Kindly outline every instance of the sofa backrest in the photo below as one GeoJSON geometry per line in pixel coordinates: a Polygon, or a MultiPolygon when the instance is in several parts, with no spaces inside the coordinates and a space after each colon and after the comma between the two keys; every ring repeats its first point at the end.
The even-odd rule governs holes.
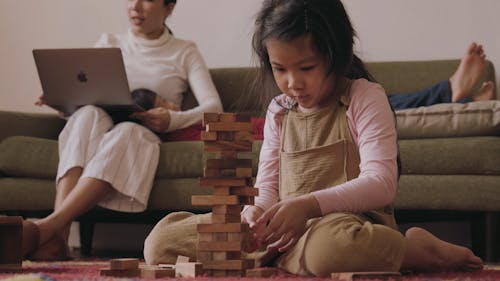
{"type": "MultiPolygon", "coordinates": [[[[390,62],[374,62],[366,64],[368,69],[375,78],[377,82],[381,84],[389,95],[394,94],[406,93],[422,89],[443,80],[449,79],[459,65],[460,60],[435,60],[433,61],[412,61],[390,62]]],[[[260,88],[256,86],[255,79],[257,73],[256,69],[252,67],[239,67],[237,68],[216,68],[210,70],[215,85],[220,95],[223,104],[224,110],[228,112],[241,111],[246,111],[251,112],[257,116],[262,116],[264,111],[260,105],[261,101],[256,93],[260,88]]],[[[482,82],[490,80],[495,82],[495,73],[493,64],[489,60],[486,70],[475,88],[478,89],[482,82]]],[[[188,92],[184,100],[182,109],[191,108],[196,105],[196,101],[192,93],[188,92]]],[[[265,86],[270,88],[273,92],[281,93],[274,83],[272,84],[265,86]]]]}

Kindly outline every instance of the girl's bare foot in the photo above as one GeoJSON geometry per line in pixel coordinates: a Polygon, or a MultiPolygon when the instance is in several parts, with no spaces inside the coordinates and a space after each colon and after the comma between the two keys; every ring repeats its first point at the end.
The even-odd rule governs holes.
{"type": "Polygon", "coordinates": [[[484,82],[478,92],[473,96],[473,100],[476,101],[482,101],[491,100],[493,99],[494,91],[494,83],[491,81],[486,81],[488,82],[484,82]]]}
{"type": "Polygon", "coordinates": [[[402,269],[406,270],[429,271],[470,271],[482,269],[483,265],[481,258],[474,255],[472,251],[464,247],[452,244],[439,239],[426,230],[417,227],[413,227],[408,230],[405,235],[407,240],[407,250],[402,265],[402,269]]]}
{"type": "Polygon", "coordinates": [[[486,56],[482,46],[475,43],[472,43],[469,47],[465,55],[461,60],[460,64],[455,73],[451,76],[450,81],[451,88],[452,94],[452,102],[455,102],[470,95],[471,95],[471,91],[483,72],[486,66],[486,56]]]}

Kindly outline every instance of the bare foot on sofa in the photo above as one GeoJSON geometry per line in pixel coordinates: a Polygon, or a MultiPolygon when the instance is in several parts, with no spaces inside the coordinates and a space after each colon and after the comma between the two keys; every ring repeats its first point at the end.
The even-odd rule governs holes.
{"type": "Polygon", "coordinates": [[[483,265],[481,258],[475,256],[473,252],[467,248],[449,243],[441,240],[422,228],[412,227],[405,234],[407,241],[407,249],[403,263],[402,269],[422,271],[470,271],[482,269],[483,265]]]}
{"type": "Polygon", "coordinates": [[[486,56],[482,46],[475,43],[472,43],[469,47],[464,57],[462,58],[459,66],[455,72],[450,78],[450,82],[452,94],[452,102],[455,102],[470,95],[471,95],[471,91],[483,72],[486,66],[486,56]]]}
{"type": "Polygon", "coordinates": [[[473,100],[476,101],[481,101],[492,100],[494,95],[494,83],[491,81],[486,81],[488,82],[484,82],[478,92],[473,96],[473,100]]]}

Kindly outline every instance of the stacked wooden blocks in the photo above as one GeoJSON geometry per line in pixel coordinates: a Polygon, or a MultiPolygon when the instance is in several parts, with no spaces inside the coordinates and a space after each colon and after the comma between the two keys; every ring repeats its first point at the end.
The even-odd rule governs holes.
{"type": "Polygon", "coordinates": [[[208,152],[220,152],[220,158],[207,160],[203,178],[199,181],[201,185],[213,188],[213,195],[199,196],[192,196],[192,204],[196,206],[212,206],[211,224],[199,224],[197,227],[199,235],[197,258],[202,263],[207,275],[219,277],[230,276],[245,276],[245,270],[254,267],[254,261],[242,259],[242,250],[251,233],[248,224],[242,224],[240,214],[243,205],[250,205],[254,203],[254,198],[258,193],[258,189],[253,187],[252,172],[252,159],[237,159],[238,152],[252,152],[253,134],[253,127],[249,115],[245,114],[219,113],[205,113],[203,121],[207,131],[202,132],[201,138],[204,142],[204,150],[208,152]]]}
{"type": "Polygon", "coordinates": [[[22,268],[22,233],[23,229],[22,222],[23,221],[22,217],[14,216],[7,216],[5,217],[0,217],[0,270],[14,270],[22,268]]]}

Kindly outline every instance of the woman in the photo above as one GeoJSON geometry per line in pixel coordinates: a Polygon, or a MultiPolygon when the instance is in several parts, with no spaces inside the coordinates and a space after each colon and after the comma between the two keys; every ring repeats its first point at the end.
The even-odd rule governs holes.
{"type": "MultiPolygon", "coordinates": [[[[65,258],[70,223],[77,217],[97,205],[118,211],[139,212],[146,209],[158,162],[160,139],[152,132],[165,133],[201,122],[203,112],[213,112],[222,111],[221,102],[206,66],[195,44],[191,42],[175,38],[165,24],[165,20],[172,14],[177,0],[129,0],[126,5],[130,26],[129,32],[124,35],[103,34],[95,47],[121,47],[125,66],[131,89],[144,88],[152,90],[168,101],[180,107],[185,92],[190,88],[200,105],[187,111],[170,110],[163,107],[157,107],[141,113],[134,113],[130,117],[138,120],[141,125],[133,122],[123,122],[115,125],[110,117],[101,109],[94,106],[86,106],[81,108],[70,117],[59,137],[59,153],[60,159],[56,181],[56,194],[54,212],[48,216],[35,222],[25,222],[23,234],[23,254],[33,259],[51,260],[65,258]]],[[[36,104],[43,105],[43,96],[36,104]]]]}

